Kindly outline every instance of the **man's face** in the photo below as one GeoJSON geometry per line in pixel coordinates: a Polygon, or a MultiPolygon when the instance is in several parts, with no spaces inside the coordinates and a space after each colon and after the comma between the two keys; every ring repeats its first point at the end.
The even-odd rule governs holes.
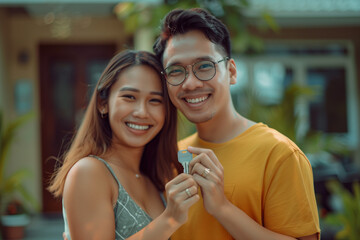
{"type": "Polygon", "coordinates": [[[184,81],[179,85],[175,86],[167,84],[170,98],[174,105],[193,123],[203,123],[219,116],[231,106],[230,92],[229,87],[236,82],[236,71],[235,64],[233,60],[217,62],[225,58],[224,56],[214,43],[208,40],[202,32],[194,30],[190,31],[185,34],[177,35],[169,39],[163,55],[163,64],[164,68],[175,65],[180,65],[186,68],[188,75],[184,81]],[[203,81],[197,79],[192,70],[192,64],[204,60],[208,60],[215,62],[216,74],[211,80],[203,81]]]}

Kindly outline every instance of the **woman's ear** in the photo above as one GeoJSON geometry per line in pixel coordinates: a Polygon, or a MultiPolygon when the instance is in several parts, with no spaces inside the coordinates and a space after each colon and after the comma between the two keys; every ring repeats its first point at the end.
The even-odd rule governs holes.
{"type": "Polygon", "coordinates": [[[230,84],[232,85],[236,84],[237,80],[237,72],[236,65],[234,59],[231,58],[228,62],[230,77],[229,75],[230,79],[230,84]]]}
{"type": "Polygon", "coordinates": [[[108,105],[106,101],[104,100],[99,100],[97,104],[97,108],[100,113],[100,114],[104,115],[102,114],[107,114],[108,112],[108,105]]]}
{"type": "Polygon", "coordinates": [[[107,114],[108,112],[108,110],[107,105],[105,106],[100,109],[101,114],[107,114]]]}
{"type": "Polygon", "coordinates": [[[98,108],[101,114],[107,114],[108,112],[108,105],[106,104],[98,108]]]}
{"type": "Polygon", "coordinates": [[[103,119],[107,117],[108,115],[108,105],[106,104],[102,106],[100,106],[97,108],[100,113],[101,118],[103,118],[103,119]]]}

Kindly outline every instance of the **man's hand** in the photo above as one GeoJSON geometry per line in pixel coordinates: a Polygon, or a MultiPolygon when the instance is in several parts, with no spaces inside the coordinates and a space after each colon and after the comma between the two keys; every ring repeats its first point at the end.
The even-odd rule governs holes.
{"type": "Polygon", "coordinates": [[[224,175],[223,168],[221,164],[212,150],[208,149],[198,148],[192,147],[188,147],[188,151],[192,153],[197,155],[189,164],[190,173],[194,176],[195,181],[198,183],[201,188],[203,198],[204,206],[208,213],[214,216],[218,213],[219,207],[229,203],[229,202],[224,193],[224,175]]]}

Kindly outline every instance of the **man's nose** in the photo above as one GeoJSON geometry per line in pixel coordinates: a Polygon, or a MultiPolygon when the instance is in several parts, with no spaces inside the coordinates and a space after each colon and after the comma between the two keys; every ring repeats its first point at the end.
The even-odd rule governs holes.
{"type": "Polygon", "coordinates": [[[182,84],[182,88],[186,90],[193,90],[195,89],[203,86],[203,81],[202,81],[197,78],[192,70],[191,65],[187,66],[187,74],[186,74],[184,82],[182,84]]]}

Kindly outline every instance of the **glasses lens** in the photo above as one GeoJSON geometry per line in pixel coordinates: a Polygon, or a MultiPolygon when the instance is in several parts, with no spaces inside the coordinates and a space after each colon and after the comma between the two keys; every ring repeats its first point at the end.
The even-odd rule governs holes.
{"type": "Polygon", "coordinates": [[[216,72],[215,65],[213,62],[209,61],[202,61],[197,63],[193,66],[193,70],[197,78],[201,80],[209,80],[213,78],[216,72]]]}
{"type": "Polygon", "coordinates": [[[181,66],[169,66],[169,67],[165,69],[166,76],[167,80],[170,84],[172,84],[176,85],[181,83],[185,78],[185,69],[181,66]]]}

